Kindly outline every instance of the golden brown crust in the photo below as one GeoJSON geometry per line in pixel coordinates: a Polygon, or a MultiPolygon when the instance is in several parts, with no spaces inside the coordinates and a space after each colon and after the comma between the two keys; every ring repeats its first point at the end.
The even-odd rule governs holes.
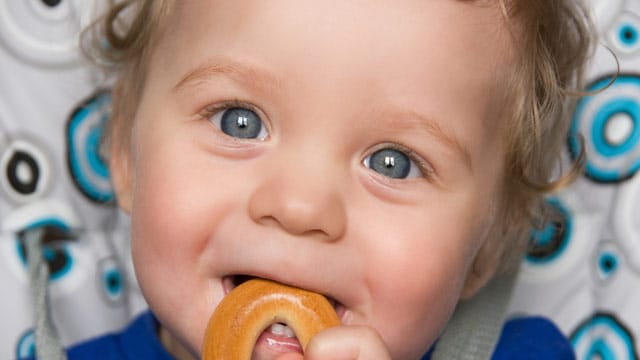
{"type": "Polygon", "coordinates": [[[264,279],[253,279],[240,285],[228,294],[220,303],[211,317],[205,335],[203,350],[203,360],[249,360],[256,342],[260,334],[270,325],[277,322],[285,323],[293,329],[303,349],[305,349],[310,339],[317,333],[326,328],[339,325],[340,321],[332,306],[324,296],[308,291],[288,286],[264,279]]]}

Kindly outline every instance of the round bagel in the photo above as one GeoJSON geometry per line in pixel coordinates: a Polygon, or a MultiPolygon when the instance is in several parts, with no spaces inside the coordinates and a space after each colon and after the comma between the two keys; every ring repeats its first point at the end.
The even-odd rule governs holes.
{"type": "Polygon", "coordinates": [[[292,287],[264,279],[252,279],[240,285],[233,290],[220,302],[210,319],[205,334],[203,349],[203,360],[246,360],[250,359],[257,340],[261,333],[273,323],[284,323],[292,328],[304,351],[311,337],[326,328],[339,325],[340,321],[333,307],[325,297],[316,293],[292,287]]]}

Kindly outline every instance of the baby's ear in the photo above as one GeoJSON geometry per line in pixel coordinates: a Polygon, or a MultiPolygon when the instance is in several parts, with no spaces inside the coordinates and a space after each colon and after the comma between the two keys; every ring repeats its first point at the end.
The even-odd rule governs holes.
{"type": "Polygon", "coordinates": [[[473,262],[467,276],[461,295],[461,299],[465,300],[470,298],[474,295],[492,279],[496,273],[501,257],[503,250],[498,241],[490,239],[489,238],[481,248],[473,262]]]}
{"type": "Polygon", "coordinates": [[[131,161],[130,146],[121,139],[129,137],[123,137],[123,125],[121,119],[112,118],[111,121],[109,148],[109,168],[111,179],[115,192],[118,204],[121,209],[127,213],[130,213],[132,204],[132,184],[131,161]]]}

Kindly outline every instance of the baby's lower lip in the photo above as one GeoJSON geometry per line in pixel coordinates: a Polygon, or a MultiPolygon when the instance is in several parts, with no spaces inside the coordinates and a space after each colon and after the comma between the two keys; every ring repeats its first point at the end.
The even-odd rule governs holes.
{"type": "Polygon", "coordinates": [[[267,358],[272,358],[268,354],[281,353],[297,353],[302,354],[302,347],[290,328],[287,327],[283,324],[275,324],[263,331],[257,340],[254,350],[254,358],[260,359],[267,358]],[[276,327],[281,330],[271,330],[276,327]]]}

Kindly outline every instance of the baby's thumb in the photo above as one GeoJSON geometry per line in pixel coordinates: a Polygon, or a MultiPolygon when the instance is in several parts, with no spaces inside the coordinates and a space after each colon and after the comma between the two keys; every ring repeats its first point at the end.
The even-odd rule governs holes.
{"type": "Polygon", "coordinates": [[[389,360],[391,359],[383,341],[379,334],[372,328],[365,326],[337,326],[322,331],[312,338],[305,350],[305,360],[324,360],[328,359],[337,360],[389,360]]]}
{"type": "Polygon", "coordinates": [[[303,355],[296,353],[286,353],[276,357],[275,360],[303,360],[303,355]]]}

